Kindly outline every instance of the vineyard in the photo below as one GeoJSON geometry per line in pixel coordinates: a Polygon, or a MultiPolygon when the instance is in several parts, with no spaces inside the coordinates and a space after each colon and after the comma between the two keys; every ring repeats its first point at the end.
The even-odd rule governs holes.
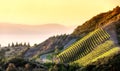
{"type": "Polygon", "coordinates": [[[60,62],[65,63],[69,63],[74,62],[72,61],[79,62],[75,60],[77,60],[83,58],[87,55],[93,51],[93,53],[96,53],[92,50],[97,50],[98,48],[98,52],[102,53],[100,52],[104,51],[102,52],[108,51],[113,44],[113,42],[109,41],[106,40],[108,40],[109,40],[110,36],[108,33],[101,28],[98,29],[90,33],[86,36],[76,42],[70,46],[65,50],[59,54],[57,56],[57,60],[58,58],[60,62]],[[102,51],[104,50],[100,51],[102,50],[99,51],[99,48],[103,48],[106,50],[102,51]],[[110,46],[108,48],[104,48],[107,46],[110,46]],[[104,43],[105,44],[101,45],[100,44],[104,43]],[[101,46],[98,46],[99,44],[101,46]],[[107,41],[108,42],[104,42],[106,41],[107,41]],[[107,43],[109,44],[106,44],[107,43]]]}
{"type": "Polygon", "coordinates": [[[110,56],[115,53],[119,50],[119,48],[114,46],[114,42],[109,40],[104,43],[95,48],[95,49],[85,56],[71,63],[72,65],[72,63],[76,63],[80,65],[81,66],[87,66],[85,65],[92,63],[90,62],[95,62],[96,61],[100,58],[103,58],[107,56],[110,56]]]}
{"type": "Polygon", "coordinates": [[[119,47],[115,47],[113,48],[101,55],[92,60],[92,62],[94,62],[101,58],[107,57],[114,56],[114,54],[118,54],[119,51],[120,53],[120,48],[119,47]]]}

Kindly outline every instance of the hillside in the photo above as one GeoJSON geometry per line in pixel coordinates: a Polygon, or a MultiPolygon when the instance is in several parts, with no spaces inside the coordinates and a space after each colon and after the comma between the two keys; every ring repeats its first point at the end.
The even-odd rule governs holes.
{"type": "MultiPolygon", "coordinates": [[[[0,63],[4,70],[5,68],[6,70],[6,66],[10,67],[9,66],[8,64],[12,62],[13,63],[15,64],[17,68],[23,68],[23,65],[25,65],[27,61],[27,63],[31,63],[31,67],[37,71],[36,69],[44,71],[119,71],[120,69],[120,46],[120,7],[116,7],[111,11],[105,12],[107,13],[102,13],[94,17],[86,22],[82,25],[77,27],[72,34],[68,35],[65,34],[61,35],[53,36],[49,38],[43,42],[39,44],[35,44],[35,45],[31,47],[28,45],[17,44],[17,46],[10,46],[3,48],[2,47],[0,53],[1,55],[1,60],[0,58],[1,63],[0,63]],[[52,63],[42,62],[46,60],[45,59],[52,63]],[[13,57],[15,58],[10,58],[13,57]],[[38,62],[37,60],[38,58],[38,62]],[[22,65],[21,63],[22,61],[22,65]],[[33,67],[32,65],[33,63],[33,67]]],[[[30,66],[29,64],[28,67],[30,66]]]]}
{"type": "Polygon", "coordinates": [[[112,38],[109,39],[113,40],[116,44],[119,43],[120,43],[120,31],[119,33],[120,29],[120,7],[117,7],[112,10],[105,13],[102,13],[85,22],[83,25],[79,26],[75,29],[71,35],[67,35],[65,40],[63,37],[63,35],[58,36],[54,37],[51,37],[45,41],[30,49],[26,52],[25,57],[25,58],[28,57],[34,57],[34,56],[36,57],[43,54],[51,52],[53,52],[55,48],[56,47],[60,48],[63,47],[68,44],[70,40],[78,38],[82,38],[83,37],[89,33],[100,27],[104,27],[102,28],[107,31],[111,36],[112,38]],[[60,43],[57,43],[58,42],[60,43]]]}
{"type": "Polygon", "coordinates": [[[108,32],[105,32],[105,31],[101,29],[98,29],[94,31],[89,34],[76,42],[70,46],[68,47],[69,48],[60,53],[57,57],[61,62],[67,63],[80,59],[80,58],[85,56],[95,49],[97,46],[103,43],[110,38],[110,35],[106,33],[108,32]]]}
{"type": "MultiPolygon", "coordinates": [[[[116,33],[117,31],[117,37],[119,37],[120,37],[120,31],[119,33],[120,27],[120,7],[118,6],[112,10],[109,11],[104,13],[99,14],[96,16],[95,16],[89,20],[84,23],[82,23],[84,24],[79,26],[74,30],[75,31],[71,34],[78,37],[82,37],[92,31],[100,27],[110,24],[112,24],[116,25],[116,30],[117,28],[116,33]]],[[[119,38],[118,39],[120,40],[119,38]]],[[[119,42],[120,44],[120,41],[119,42]]]]}
{"type": "Polygon", "coordinates": [[[40,56],[38,55],[46,54],[47,53],[54,52],[55,48],[56,47],[61,50],[62,49],[63,49],[66,44],[70,41],[76,37],[74,37],[69,35],[63,34],[65,35],[54,36],[49,38],[45,41],[35,46],[34,46],[27,51],[24,56],[25,58],[38,57],[40,56]]]}
{"type": "Polygon", "coordinates": [[[116,7],[116,8],[112,10],[114,11],[110,11],[106,13],[101,14],[92,18],[92,19],[86,22],[88,23],[87,26],[83,26],[86,25],[86,23],[81,26],[80,26],[76,29],[75,30],[72,34],[73,35],[78,37],[82,37],[82,38],[78,40],[69,46],[63,51],[57,55],[55,60],[57,60],[54,62],[59,63],[67,63],[71,65],[78,65],[82,67],[82,66],[84,67],[91,64],[95,62],[96,63],[101,59],[106,59],[104,60],[103,61],[103,65],[105,62],[109,62],[110,58],[115,56],[116,54],[118,55],[120,51],[119,43],[120,41],[119,42],[119,37],[120,33],[118,31],[120,28],[120,7],[116,7]],[[99,22],[94,23],[96,22],[92,23],[91,21],[97,21],[96,17],[97,18],[100,18],[98,17],[104,14],[109,14],[109,18],[106,16],[104,16],[101,18],[99,22]],[[103,21],[104,20],[105,21],[103,22],[101,21],[103,21]],[[101,23],[100,22],[102,22],[102,25],[101,23]],[[95,26],[90,26],[93,25],[95,26]],[[103,20],[102,20],[101,19],[103,19],[103,20]],[[89,28],[91,29],[88,29],[89,28]],[[77,36],[78,35],[80,36],[77,36]]]}
{"type": "Polygon", "coordinates": [[[17,44],[11,43],[13,44],[8,44],[8,46],[0,48],[0,58],[6,58],[4,60],[8,59],[6,60],[17,57],[22,57],[27,50],[29,50],[30,45],[26,43],[22,44],[24,43],[15,43],[17,44]]]}

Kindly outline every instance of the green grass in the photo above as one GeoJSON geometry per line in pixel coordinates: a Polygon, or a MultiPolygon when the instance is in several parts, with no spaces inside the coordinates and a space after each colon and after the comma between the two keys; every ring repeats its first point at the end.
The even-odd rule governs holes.
{"type": "Polygon", "coordinates": [[[79,59],[83,57],[89,53],[95,48],[98,47],[96,46],[104,42],[110,38],[110,36],[107,32],[100,28],[101,29],[98,29],[90,33],[86,36],[76,42],[70,46],[65,50],[59,54],[57,55],[57,59],[58,58],[60,62],[64,63],[68,63],[79,59]]]}
{"type": "Polygon", "coordinates": [[[112,53],[112,48],[114,53],[115,52],[113,48],[114,47],[114,42],[110,40],[105,42],[106,42],[98,46],[98,47],[96,47],[94,50],[90,52],[90,53],[83,57],[71,63],[70,64],[76,63],[79,64],[80,66],[86,66],[88,64],[98,59],[97,57],[99,57],[100,58],[104,56],[104,53],[106,53],[106,56],[112,53]],[[103,56],[101,56],[103,54],[103,56]],[[101,57],[98,56],[101,56],[101,57]],[[108,51],[108,53],[107,52],[108,51]],[[108,54],[108,53],[110,53],[108,54]],[[96,59],[97,58],[97,59],[96,59]],[[93,60],[94,59],[94,60],[93,60]]]}
{"type": "Polygon", "coordinates": [[[92,60],[92,62],[96,62],[98,59],[106,57],[110,57],[113,56],[119,52],[120,52],[120,47],[115,47],[111,49],[103,54],[92,60]]]}

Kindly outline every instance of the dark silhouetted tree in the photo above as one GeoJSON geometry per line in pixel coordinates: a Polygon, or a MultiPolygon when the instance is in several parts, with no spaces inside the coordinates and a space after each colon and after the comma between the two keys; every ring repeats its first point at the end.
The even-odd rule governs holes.
{"type": "Polygon", "coordinates": [[[30,47],[30,43],[28,43],[27,46],[30,47]]]}
{"type": "Polygon", "coordinates": [[[35,48],[37,45],[38,44],[34,44],[35,48]]]}
{"type": "Polygon", "coordinates": [[[18,46],[22,46],[22,42],[18,44],[20,45],[18,46]]]}
{"type": "Polygon", "coordinates": [[[13,42],[12,45],[13,48],[15,46],[13,42]]]}
{"type": "Polygon", "coordinates": [[[26,42],[24,42],[24,46],[27,46],[26,42]]]}
{"type": "Polygon", "coordinates": [[[18,42],[17,41],[15,46],[19,46],[18,42]]]}
{"type": "Polygon", "coordinates": [[[9,42],[8,47],[11,47],[9,42]]]}

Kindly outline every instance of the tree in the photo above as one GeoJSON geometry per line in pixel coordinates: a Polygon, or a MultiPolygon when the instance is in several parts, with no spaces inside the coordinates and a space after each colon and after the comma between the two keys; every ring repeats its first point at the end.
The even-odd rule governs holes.
{"type": "Polygon", "coordinates": [[[9,42],[8,47],[11,47],[9,42]]]}
{"type": "Polygon", "coordinates": [[[22,42],[18,45],[21,46],[22,46],[22,42]]]}
{"type": "Polygon", "coordinates": [[[17,41],[15,46],[19,46],[17,41]]]}
{"type": "Polygon", "coordinates": [[[26,42],[24,42],[24,46],[27,46],[26,42]]]}
{"type": "Polygon", "coordinates": [[[29,64],[25,64],[25,71],[32,71],[31,65],[28,63],[29,64]]]}
{"type": "Polygon", "coordinates": [[[12,45],[13,48],[15,46],[13,42],[12,45]]]}
{"type": "Polygon", "coordinates": [[[58,46],[56,46],[55,49],[55,54],[56,56],[59,52],[58,46]]]}
{"type": "Polygon", "coordinates": [[[55,46],[55,52],[54,50],[52,61],[53,63],[56,62],[56,57],[58,53],[59,55],[59,51],[58,46],[55,46]]]}
{"type": "Polygon", "coordinates": [[[27,46],[30,47],[30,43],[28,43],[27,46]]]}
{"type": "Polygon", "coordinates": [[[34,44],[35,48],[37,45],[38,44],[34,44]]]}
{"type": "Polygon", "coordinates": [[[11,63],[7,66],[9,67],[5,70],[8,71],[17,71],[17,70],[14,64],[12,63],[11,63]]]}

